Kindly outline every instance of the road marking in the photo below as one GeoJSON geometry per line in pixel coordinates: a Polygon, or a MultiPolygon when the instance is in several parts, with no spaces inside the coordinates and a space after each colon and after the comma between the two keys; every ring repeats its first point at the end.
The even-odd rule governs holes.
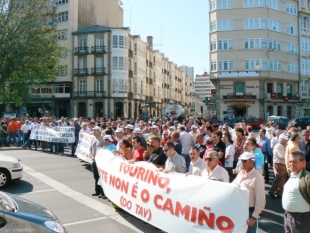
{"type": "Polygon", "coordinates": [[[78,224],[86,223],[90,222],[97,221],[109,218],[107,217],[102,217],[100,218],[92,219],[81,221],[74,222],[65,224],[62,225],[66,227],[69,226],[70,226],[78,224]]]}
{"type": "MultiPolygon", "coordinates": [[[[48,190],[43,190],[33,191],[29,194],[38,193],[47,192],[54,191],[58,191],[55,189],[46,189],[48,190]]],[[[28,192],[27,193],[28,195],[28,192]]]]}
{"type": "Polygon", "coordinates": [[[54,189],[82,204],[105,215],[116,222],[117,222],[137,232],[142,233],[144,232],[140,230],[134,226],[128,223],[121,215],[117,213],[113,207],[108,206],[85,195],[76,191],[65,185],[39,172],[23,164],[24,168],[24,172],[32,176],[46,184],[54,188],[54,189]]]}

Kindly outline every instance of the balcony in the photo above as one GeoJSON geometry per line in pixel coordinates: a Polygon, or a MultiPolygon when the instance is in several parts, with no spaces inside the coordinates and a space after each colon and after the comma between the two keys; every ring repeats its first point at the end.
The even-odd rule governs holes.
{"type": "Polygon", "coordinates": [[[107,97],[106,92],[107,91],[77,91],[79,92],[74,92],[74,98],[102,98],[107,97]]]}
{"type": "Polygon", "coordinates": [[[91,74],[95,76],[98,75],[96,76],[101,75],[106,75],[105,68],[103,67],[100,67],[96,68],[91,68],[91,74]]]}
{"type": "Polygon", "coordinates": [[[131,100],[132,100],[134,96],[133,92],[128,92],[128,99],[131,100]]]}
{"type": "Polygon", "coordinates": [[[89,74],[88,69],[89,68],[77,68],[79,69],[74,69],[74,72],[75,76],[87,76],[89,74]]]}
{"type": "Polygon", "coordinates": [[[74,53],[77,55],[79,55],[88,54],[89,52],[88,53],[89,47],[75,47],[74,53]]]}
{"type": "Polygon", "coordinates": [[[91,53],[96,54],[105,54],[106,52],[106,46],[91,46],[91,53]]]}
{"type": "Polygon", "coordinates": [[[133,51],[130,49],[128,49],[128,56],[131,58],[133,58],[133,51]]]}
{"type": "Polygon", "coordinates": [[[256,96],[255,94],[247,93],[235,93],[237,94],[230,93],[225,94],[227,95],[223,95],[223,100],[226,101],[251,101],[256,100],[256,96]]]}
{"type": "Polygon", "coordinates": [[[296,100],[295,101],[299,100],[299,95],[294,95],[290,93],[285,96],[284,97],[283,93],[271,93],[271,100],[279,100],[288,101],[292,101],[296,100]]]}
{"type": "Polygon", "coordinates": [[[129,78],[133,78],[133,71],[131,70],[129,70],[128,73],[129,78]]]}

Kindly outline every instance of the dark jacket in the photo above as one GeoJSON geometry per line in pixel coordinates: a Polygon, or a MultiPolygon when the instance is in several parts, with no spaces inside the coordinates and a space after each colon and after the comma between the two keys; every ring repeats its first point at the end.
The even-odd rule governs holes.
{"type": "Polygon", "coordinates": [[[310,206],[310,173],[305,170],[303,170],[300,177],[299,188],[299,190],[302,196],[307,202],[310,206]]]}

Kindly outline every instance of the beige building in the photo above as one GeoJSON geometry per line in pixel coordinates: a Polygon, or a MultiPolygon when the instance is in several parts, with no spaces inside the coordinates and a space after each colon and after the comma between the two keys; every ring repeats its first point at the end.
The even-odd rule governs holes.
{"type": "Polygon", "coordinates": [[[75,52],[74,59],[74,115],[92,117],[105,116],[113,118],[119,117],[132,118],[138,117],[161,116],[161,111],[167,104],[178,103],[188,112],[191,100],[191,89],[190,78],[177,65],[172,62],[157,50],[152,50],[152,37],[148,37],[146,42],[142,40],[139,36],[132,36],[128,28],[117,28],[96,25],[73,31],[75,52]],[[87,47],[83,46],[87,43],[87,47]]]}
{"type": "Polygon", "coordinates": [[[266,118],[270,115],[282,115],[290,118],[294,116],[309,115],[309,85],[310,63],[308,57],[310,53],[309,39],[310,23],[308,2],[304,1],[254,0],[235,1],[229,0],[210,0],[210,10],[209,14],[210,24],[210,51],[211,79],[216,87],[216,108],[217,116],[222,119],[228,113],[237,116],[247,117],[252,116],[266,118]]]}
{"type": "MultiPolygon", "coordinates": [[[[123,26],[123,10],[120,5],[120,1],[110,0],[85,0],[81,1],[75,0],[48,0],[51,4],[54,14],[49,19],[47,23],[56,30],[56,38],[61,45],[65,47],[68,50],[62,54],[61,63],[58,75],[55,79],[55,81],[39,87],[34,87],[31,91],[31,105],[28,107],[29,115],[34,116],[52,115],[61,116],[74,116],[76,107],[73,102],[73,98],[76,93],[74,92],[73,79],[75,73],[82,75],[83,70],[75,70],[73,66],[73,59],[74,55],[81,52],[78,47],[73,45],[72,33],[77,30],[92,25],[99,24],[114,27],[119,27],[123,26]]],[[[90,53],[92,48],[85,41],[81,40],[78,45],[90,53]]],[[[102,44],[102,41],[98,40],[94,46],[98,46],[99,49],[102,44]]]]}
{"type": "Polygon", "coordinates": [[[202,99],[208,98],[210,101],[212,96],[211,94],[211,90],[215,89],[215,87],[210,79],[210,75],[206,72],[203,73],[205,74],[197,75],[195,76],[193,92],[202,99]]]}

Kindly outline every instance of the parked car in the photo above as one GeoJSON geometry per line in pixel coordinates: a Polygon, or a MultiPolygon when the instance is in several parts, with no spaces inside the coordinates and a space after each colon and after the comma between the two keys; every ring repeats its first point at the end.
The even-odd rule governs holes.
{"type": "Polygon", "coordinates": [[[289,125],[291,125],[295,127],[299,130],[306,129],[307,126],[310,125],[310,117],[297,117],[299,118],[294,118],[289,121],[288,124],[289,125]]]}
{"type": "Polygon", "coordinates": [[[263,124],[265,122],[264,119],[260,118],[249,118],[244,121],[247,125],[252,126],[253,129],[259,129],[261,124],[263,124]]]}
{"type": "Polygon", "coordinates": [[[269,116],[267,120],[267,122],[271,122],[273,124],[277,124],[279,127],[279,129],[286,129],[287,125],[288,125],[289,119],[287,117],[283,116],[269,116]]]}
{"type": "Polygon", "coordinates": [[[235,118],[231,118],[233,119],[226,119],[222,122],[215,124],[219,126],[220,126],[226,123],[226,125],[227,123],[229,127],[234,128],[234,125],[237,123],[241,122],[242,120],[235,118]]]}
{"type": "Polygon", "coordinates": [[[15,158],[9,156],[1,155],[0,156],[0,188],[3,187],[13,180],[17,180],[21,178],[22,176],[23,167],[19,161],[15,158]]]}
{"type": "Polygon", "coordinates": [[[0,232],[6,232],[4,233],[15,232],[20,232],[53,233],[66,233],[67,231],[57,218],[52,212],[45,208],[37,204],[27,200],[11,194],[4,192],[0,192],[0,232]]]}

